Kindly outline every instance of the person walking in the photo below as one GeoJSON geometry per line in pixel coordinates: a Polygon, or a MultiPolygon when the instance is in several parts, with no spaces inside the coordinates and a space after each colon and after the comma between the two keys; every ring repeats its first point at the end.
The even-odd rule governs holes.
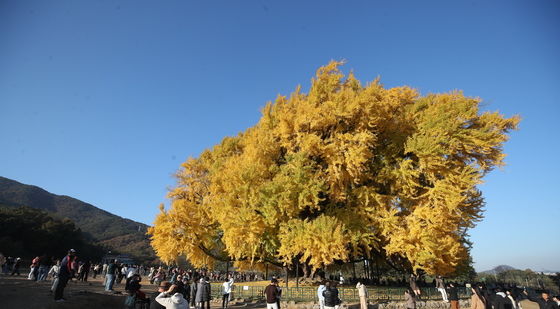
{"type": "Polygon", "coordinates": [[[356,288],[357,288],[360,301],[360,309],[368,309],[367,300],[367,290],[365,285],[360,282],[358,282],[356,286],[356,288]]]}
{"type": "Polygon", "coordinates": [[[56,285],[54,296],[54,300],[57,302],[62,302],[66,300],[63,297],[64,288],[65,288],[68,281],[72,276],[73,273],[71,268],[76,252],[74,249],[70,249],[67,254],[62,260],[60,266],[58,277],[58,281],[56,285]]]}
{"type": "Polygon", "coordinates": [[[277,284],[278,282],[276,279],[272,279],[270,284],[266,287],[264,292],[266,297],[267,309],[278,309],[278,305],[277,303],[279,299],[278,294],[277,284]]]}

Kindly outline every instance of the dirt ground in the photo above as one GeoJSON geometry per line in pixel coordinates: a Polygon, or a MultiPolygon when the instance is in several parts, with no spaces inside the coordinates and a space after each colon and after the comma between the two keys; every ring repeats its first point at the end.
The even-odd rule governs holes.
{"type": "MultiPolygon", "coordinates": [[[[64,291],[64,296],[66,302],[59,303],[55,302],[53,296],[50,292],[51,285],[51,281],[46,281],[38,282],[27,280],[26,276],[16,276],[12,277],[4,275],[0,275],[0,308],[5,309],[114,309],[112,308],[120,309],[124,308],[125,293],[124,292],[124,281],[120,284],[115,284],[114,289],[116,293],[109,293],[104,291],[103,282],[101,276],[95,279],[89,278],[87,282],[69,282],[64,291]]],[[[266,305],[258,303],[234,303],[229,307],[246,309],[253,308],[266,308],[266,305]]],[[[142,291],[149,295],[156,291],[156,287],[148,282],[142,282],[142,291]]],[[[212,308],[220,308],[221,304],[215,303],[211,303],[212,308]]]]}
{"type": "MultiPolygon", "coordinates": [[[[124,306],[124,284],[116,285],[115,290],[118,294],[111,294],[104,291],[103,283],[100,277],[93,279],[89,278],[90,282],[69,282],[64,291],[64,297],[68,301],[61,303],[54,302],[53,295],[49,292],[52,285],[51,281],[45,281],[37,282],[29,280],[24,276],[16,276],[12,277],[4,275],[0,277],[0,308],[44,309],[57,308],[63,309],[78,308],[82,309],[105,308],[117,308],[122,309],[124,306]]],[[[147,289],[154,288],[153,287],[146,287],[147,289]]]]}

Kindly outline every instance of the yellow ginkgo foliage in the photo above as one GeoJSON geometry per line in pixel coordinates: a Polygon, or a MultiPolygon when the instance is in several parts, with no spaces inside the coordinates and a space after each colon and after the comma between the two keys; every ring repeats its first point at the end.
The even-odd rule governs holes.
{"type": "Polygon", "coordinates": [[[452,272],[458,264],[468,258],[467,233],[482,217],[484,201],[477,187],[484,175],[497,166],[503,165],[503,147],[508,131],[515,129],[519,121],[518,117],[506,118],[497,113],[479,111],[480,99],[465,97],[460,91],[422,96],[410,87],[385,88],[376,80],[364,86],[351,74],[345,78],[339,69],[341,62],[332,62],[318,70],[308,93],[303,93],[299,87],[289,97],[279,96],[274,103],[267,103],[259,123],[236,136],[225,138],[221,143],[184,163],[177,175],[177,185],[170,193],[171,207],[167,212],[162,208],[151,230],[153,248],[164,261],[171,261],[183,254],[195,266],[211,266],[216,259],[234,261],[240,265],[293,265],[298,262],[307,273],[327,265],[376,255],[390,261],[398,261],[411,270],[422,269],[430,273],[446,274],[452,272]]]}

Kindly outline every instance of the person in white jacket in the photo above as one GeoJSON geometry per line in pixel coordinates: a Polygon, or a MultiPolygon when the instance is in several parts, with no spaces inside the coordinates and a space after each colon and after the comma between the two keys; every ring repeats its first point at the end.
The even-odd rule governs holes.
{"type": "Polygon", "coordinates": [[[365,285],[360,282],[358,282],[356,286],[356,288],[357,288],[360,301],[360,309],[368,309],[367,300],[367,289],[365,285]]]}
{"type": "Polygon", "coordinates": [[[58,276],[60,269],[60,260],[57,260],[55,264],[55,265],[52,266],[47,275],[52,277],[52,280],[51,293],[54,293],[56,287],[58,283],[58,276]]]}
{"type": "Polygon", "coordinates": [[[181,293],[176,292],[178,286],[174,285],[171,285],[167,282],[163,281],[158,287],[164,287],[164,290],[168,286],[170,287],[165,291],[159,294],[155,299],[156,301],[167,309],[188,309],[188,302],[181,293]]]}
{"type": "Polygon", "coordinates": [[[234,283],[234,279],[230,277],[230,278],[228,281],[227,278],[223,284],[222,292],[223,296],[222,301],[222,308],[227,308],[228,306],[229,301],[230,297],[230,293],[232,292],[232,288],[234,283]]]}

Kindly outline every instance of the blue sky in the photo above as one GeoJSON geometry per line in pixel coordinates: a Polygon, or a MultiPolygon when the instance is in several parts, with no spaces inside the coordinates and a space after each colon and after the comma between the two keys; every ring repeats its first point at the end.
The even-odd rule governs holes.
{"type": "Polygon", "coordinates": [[[557,242],[560,213],[557,155],[560,151],[557,135],[560,97],[560,1],[179,1],[4,1],[0,1],[0,175],[59,194],[72,196],[124,217],[151,224],[169,187],[175,183],[172,175],[188,156],[197,156],[204,149],[255,124],[265,103],[280,94],[288,94],[300,83],[306,90],[316,69],[332,59],[346,59],[345,71],[353,70],[363,83],[379,76],[386,87],[409,85],[425,94],[461,89],[468,95],[483,98],[485,110],[498,110],[507,116],[518,114],[524,119],[505,147],[507,166],[488,175],[482,189],[487,200],[486,218],[471,233],[474,246],[472,253],[479,271],[503,264],[523,268],[560,270],[560,247],[557,242]]]}

